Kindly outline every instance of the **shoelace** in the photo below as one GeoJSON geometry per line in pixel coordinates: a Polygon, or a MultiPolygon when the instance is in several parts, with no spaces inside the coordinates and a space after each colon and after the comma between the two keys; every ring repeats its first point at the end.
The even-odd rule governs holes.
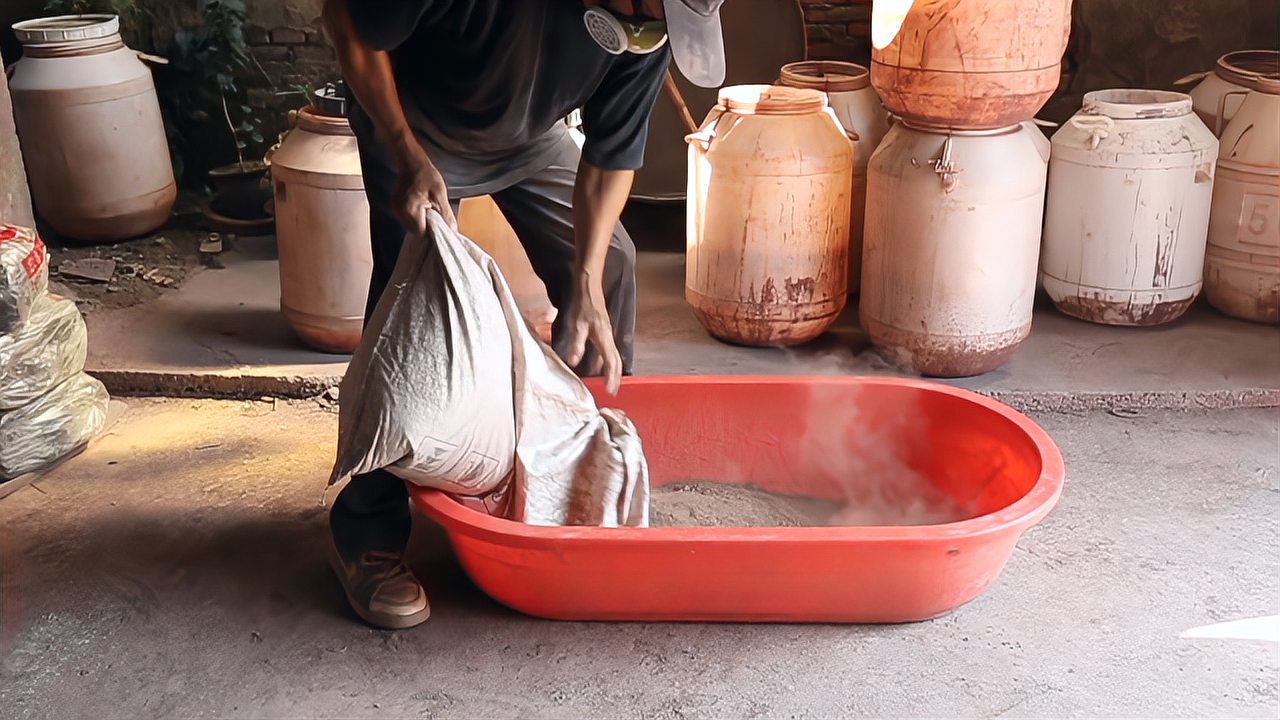
{"type": "Polygon", "coordinates": [[[369,582],[378,583],[391,579],[401,574],[402,559],[399,554],[383,551],[368,551],[360,557],[358,562],[363,571],[364,579],[369,582]]]}

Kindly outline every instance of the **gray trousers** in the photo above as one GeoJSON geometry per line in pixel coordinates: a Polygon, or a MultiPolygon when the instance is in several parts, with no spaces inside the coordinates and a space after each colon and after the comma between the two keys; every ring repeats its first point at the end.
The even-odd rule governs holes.
{"type": "MultiPolygon", "coordinates": [[[[573,290],[575,248],[571,201],[581,152],[566,131],[561,151],[549,166],[510,187],[490,194],[524,247],[534,270],[547,287],[549,298],[559,312],[553,326],[553,346],[563,358],[567,353],[567,326],[573,290]]],[[[409,538],[410,522],[407,491],[402,481],[384,470],[353,478],[336,499],[330,513],[330,526],[337,549],[348,562],[371,550],[402,552],[409,538]]],[[[370,226],[374,266],[370,284],[366,318],[371,314],[392,275],[406,232],[389,208],[397,176],[384,146],[376,138],[368,118],[357,108],[352,108],[351,123],[357,137],[365,189],[370,205],[370,226]]],[[[634,244],[619,222],[611,238],[603,280],[607,307],[626,375],[631,373],[633,364],[636,297],[634,244]]],[[[456,216],[459,199],[450,200],[456,216]]],[[[584,366],[594,358],[590,350],[584,366]]]]}

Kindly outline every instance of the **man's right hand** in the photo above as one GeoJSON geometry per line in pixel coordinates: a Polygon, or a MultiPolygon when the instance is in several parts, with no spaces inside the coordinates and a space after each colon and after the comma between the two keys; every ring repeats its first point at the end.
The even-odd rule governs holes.
{"type": "Polygon", "coordinates": [[[452,229],[457,229],[457,223],[449,203],[447,186],[440,172],[419,148],[417,153],[410,155],[411,159],[401,165],[398,171],[397,184],[393,198],[393,209],[406,229],[417,236],[425,236],[428,226],[427,217],[430,210],[438,211],[452,229]]]}
{"type": "Polygon", "coordinates": [[[434,208],[456,230],[456,221],[448,201],[447,188],[443,178],[414,136],[404,116],[396,88],[390,60],[386,52],[372,48],[354,30],[347,7],[349,0],[325,0],[322,10],[323,21],[330,40],[334,46],[344,79],[360,104],[372,121],[379,136],[388,143],[388,149],[397,169],[397,184],[392,201],[392,209],[406,230],[421,236],[426,234],[428,212],[434,208]]]}

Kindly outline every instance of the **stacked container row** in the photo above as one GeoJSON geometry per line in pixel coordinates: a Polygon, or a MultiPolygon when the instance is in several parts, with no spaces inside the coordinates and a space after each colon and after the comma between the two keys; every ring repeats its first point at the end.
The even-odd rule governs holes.
{"type": "Polygon", "coordinates": [[[860,319],[874,344],[901,354],[919,371],[933,376],[964,376],[990,371],[1006,361],[1030,332],[1049,150],[1041,132],[1029,122],[1056,89],[1070,26],[1070,0],[1032,0],[1014,3],[997,0],[916,0],[889,44],[873,50],[871,81],[891,112],[899,118],[869,162],[860,319]]]}

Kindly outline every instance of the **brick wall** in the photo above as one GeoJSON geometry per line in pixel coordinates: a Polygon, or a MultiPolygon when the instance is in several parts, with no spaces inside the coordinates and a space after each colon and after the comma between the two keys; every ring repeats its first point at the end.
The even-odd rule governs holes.
{"type": "Polygon", "coordinates": [[[867,64],[871,55],[870,32],[871,0],[800,0],[803,7],[806,21],[810,58],[847,60],[867,64]]]}
{"type": "Polygon", "coordinates": [[[273,119],[266,127],[272,136],[283,128],[288,110],[305,105],[309,100],[305,93],[338,79],[340,75],[334,52],[327,42],[320,27],[317,23],[306,27],[282,27],[270,28],[251,26],[247,29],[246,36],[252,57],[263,70],[248,77],[248,104],[256,111],[262,112],[273,119]]]}

